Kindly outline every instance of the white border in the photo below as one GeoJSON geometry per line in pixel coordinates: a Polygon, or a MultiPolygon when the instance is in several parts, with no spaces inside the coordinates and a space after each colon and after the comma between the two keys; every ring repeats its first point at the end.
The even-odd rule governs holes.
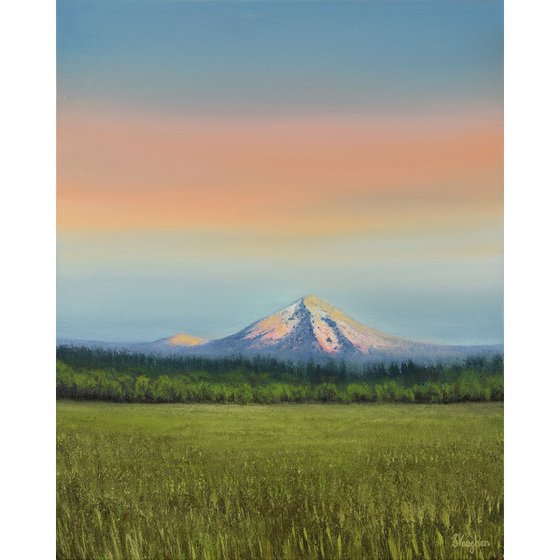
{"type": "Polygon", "coordinates": [[[505,164],[505,274],[506,442],[505,559],[545,558],[558,556],[560,547],[557,543],[560,464],[558,446],[558,412],[560,408],[559,361],[557,351],[560,346],[559,272],[558,225],[560,218],[559,196],[560,178],[558,170],[560,146],[558,142],[560,86],[557,69],[560,46],[557,29],[560,13],[558,3],[551,1],[516,2],[508,0],[505,7],[505,115],[506,119],[505,164]]]}
{"type": "Polygon", "coordinates": [[[0,410],[2,431],[0,524],[2,535],[0,547],[2,557],[12,559],[36,558],[47,559],[55,556],[55,215],[55,2],[42,0],[19,2],[3,2],[0,8],[0,66],[2,73],[0,116],[1,159],[0,174],[1,273],[2,387],[0,410]]]}

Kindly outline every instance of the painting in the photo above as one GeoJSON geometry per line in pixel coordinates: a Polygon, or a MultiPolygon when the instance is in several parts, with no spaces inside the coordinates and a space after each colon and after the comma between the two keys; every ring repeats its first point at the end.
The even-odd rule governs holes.
{"type": "Polygon", "coordinates": [[[503,459],[503,6],[501,0],[244,1],[132,0],[57,0],[57,559],[380,559],[495,559],[503,557],[504,520],[503,459]]]}

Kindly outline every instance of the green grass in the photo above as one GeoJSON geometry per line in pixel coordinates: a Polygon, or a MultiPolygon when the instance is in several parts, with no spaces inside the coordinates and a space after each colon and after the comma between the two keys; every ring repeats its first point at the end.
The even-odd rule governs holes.
{"type": "Polygon", "coordinates": [[[57,557],[63,559],[335,559],[464,559],[500,557],[503,549],[503,406],[498,403],[472,403],[448,405],[220,405],[83,403],[59,401],[57,423],[57,557]],[[458,534],[464,541],[478,539],[482,547],[456,546],[458,534]]]}

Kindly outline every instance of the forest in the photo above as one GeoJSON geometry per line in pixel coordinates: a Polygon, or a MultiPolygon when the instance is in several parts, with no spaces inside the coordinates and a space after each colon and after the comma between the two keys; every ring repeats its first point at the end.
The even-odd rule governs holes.
{"type": "Polygon", "coordinates": [[[59,346],[57,350],[56,392],[59,399],[94,400],[117,402],[190,403],[202,402],[209,403],[333,403],[368,402],[445,403],[472,401],[504,401],[503,358],[500,354],[491,358],[473,357],[461,363],[449,364],[421,365],[411,361],[387,364],[374,363],[350,364],[340,361],[321,363],[290,363],[262,357],[210,359],[190,356],[167,357],[81,347],[59,346]]]}

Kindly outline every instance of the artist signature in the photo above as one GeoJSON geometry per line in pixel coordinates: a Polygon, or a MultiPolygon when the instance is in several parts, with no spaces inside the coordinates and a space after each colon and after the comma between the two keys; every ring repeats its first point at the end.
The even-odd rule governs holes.
{"type": "Polygon", "coordinates": [[[463,548],[467,549],[470,553],[474,553],[477,549],[491,546],[491,543],[489,541],[481,539],[476,535],[471,537],[467,537],[462,534],[453,534],[452,547],[457,548],[463,548]]]}

